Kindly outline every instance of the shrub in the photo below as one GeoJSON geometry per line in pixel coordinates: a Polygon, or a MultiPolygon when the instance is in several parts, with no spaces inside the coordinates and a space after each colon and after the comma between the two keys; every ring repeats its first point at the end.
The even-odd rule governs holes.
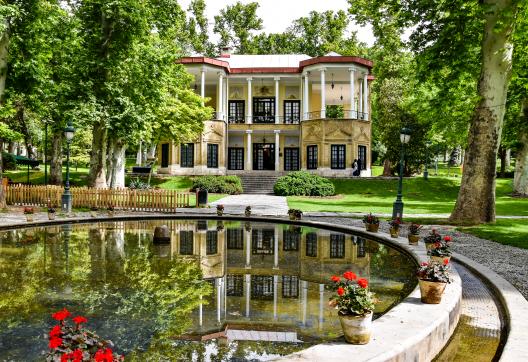
{"type": "Polygon", "coordinates": [[[238,176],[201,176],[193,179],[193,182],[191,190],[195,191],[196,189],[205,190],[212,193],[239,194],[243,192],[241,181],[238,176]]]}
{"type": "Polygon", "coordinates": [[[12,154],[4,152],[2,152],[2,166],[3,170],[16,170],[17,168],[16,160],[16,156],[12,154]]]}
{"type": "Polygon", "coordinates": [[[274,186],[274,192],[276,195],[287,196],[330,196],[335,194],[335,188],[332,182],[325,178],[305,171],[297,171],[289,174],[278,179],[274,186]]]}

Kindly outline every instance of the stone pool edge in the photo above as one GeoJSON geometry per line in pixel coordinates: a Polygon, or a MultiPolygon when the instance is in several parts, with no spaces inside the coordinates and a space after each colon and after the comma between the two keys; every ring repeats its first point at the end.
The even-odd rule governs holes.
{"type": "MultiPolygon", "coordinates": [[[[448,342],[458,323],[462,293],[461,280],[456,270],[452,269],[453,282],[447,286],[441,305],[429,305],[420,303],[420,292],[418,286],[401,302],[384,315],[373,322],[373,335],[370,344],[360,346],[343,343],[325,343],[316,345],[296,353],[275,359],[279,361],[317,361],[342,360],[344,356],[351,356],[358,361],[430,361],[439,353],[448,342]]],[[[263,222],[274,222],[318,227],[343,232],[352,232],[390,245],[412,257],[418,263],[428,260],[424,244],[420,242],[418,246],[410,246],[406,238],[391,238],[388,234],[368,232],[361,228],[310,220],[293,221],[277,217],[248,217],[229,215],[219,216],[208,214],[187,214],[183,212],[175,214],[140,214],[116,215],[112,217],[77,217],[55,220],[47,220],[12,224],[0,226],[0,230],[55,225],[101,222],[167,219],[194,219],[229,220],[263,222]]]]}

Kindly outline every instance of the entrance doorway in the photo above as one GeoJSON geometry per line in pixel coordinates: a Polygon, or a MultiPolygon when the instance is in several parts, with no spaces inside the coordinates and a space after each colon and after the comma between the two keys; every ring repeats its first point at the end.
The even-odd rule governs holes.
{"type": "Polygon", "coordinates": [[[253,170],[275,170],[275,150],[274,148],[275,144],[271,143],[254,143],[253,146],[253,170]]]}

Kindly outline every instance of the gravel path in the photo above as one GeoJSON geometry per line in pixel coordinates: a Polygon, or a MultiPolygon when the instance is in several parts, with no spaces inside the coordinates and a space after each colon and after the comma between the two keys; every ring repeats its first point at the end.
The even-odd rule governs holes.
{"type": "MultiPolygon", "coordinates": [[[[424,225],[421,233],[422,237],[429,233],[431,229],[435,228],[443,235],[450,235],[454,241],[452,245],[454,251],[474,260],[479,263],[488,267],[503,277],[516,287],[528,301],[528,250],[501,244],[457,231],[455,227],[442,225],[443,226],[436,226],[424,225]]],[[[306,219],[323,221],[346,225],[363,226],[362,221],[358,219],[327,217],[307,217],[306,219]]],[[[380,231],[388,232],[389,226],[387,222],[382,222],[380,226],[380,231]]],[[[407,235],[407,228],[405,225],[401,231],[401,235],[407,235]]]]}

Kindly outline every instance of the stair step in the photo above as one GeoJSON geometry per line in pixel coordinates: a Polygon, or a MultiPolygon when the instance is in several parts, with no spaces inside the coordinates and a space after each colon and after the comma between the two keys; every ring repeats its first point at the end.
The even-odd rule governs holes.
{"type": "Polygon", "coordinates": [[[240,175],[241,180],[244,191],[244,193],[249,194],[273,194],[273,188],[277,180],[281,176],[259,175],[240,175]]]}

